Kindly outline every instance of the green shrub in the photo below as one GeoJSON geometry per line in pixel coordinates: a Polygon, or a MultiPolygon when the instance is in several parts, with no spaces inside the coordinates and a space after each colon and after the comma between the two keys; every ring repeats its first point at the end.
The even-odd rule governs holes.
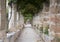
{"type": "Polygon", "coordinates": [[[49,26],[46,26],[44,31],[45,32],[43,33],[48,35],[50,33],[48,32],[49,26]]]}

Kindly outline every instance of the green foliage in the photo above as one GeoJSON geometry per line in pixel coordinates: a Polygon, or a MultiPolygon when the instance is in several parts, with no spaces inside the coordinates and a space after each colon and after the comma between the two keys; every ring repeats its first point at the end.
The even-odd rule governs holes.
{"type": "Polygon", "coordinates": [[[17,4],[17,9],[18,11],[25,10],[24,13],[25,15],[25,13],[29,13],[34,14],[39,12],[39,10],[41,10],[43,6],[43,3],[49,3],[49,0],[9,0],[10,2],[13,1],[12,2],[17,4]]]}
{"type": "Polygon", "coordinates": [[[24,14],[26,13],[29,14],[34,14],[38,12],[36,7],[31,4],[28,4],[26,5],[24,10],[26,10],[22,13],[24,14]]]}
{"type": "Polygon", "coordinates": [[[33,16],[30,14],[26,15],[28,14],[24,14],[25,19],[24,17],[25,21],[26,22],[29,18],[31,21],[33,16]]]}
{"type": "Polygon", "coordinates": [[[17,0],[17,4],[18,10],[22,10],[20,9],[24,10],[25,8],[25,13],[29,13],[28,12],[32,14],[33,14],[37,13],[39,9],[43,8],[41,6],[40,2],[41,4],[41,1],[39,0],[17,0]],[[41,8],[40,8],[40,7],[41,7],[41,8]]]}
{"type": "Polygon", "coordinates": [[[25,18],[26,14],[29,15],[29,16],[27,16],[29,19],[30,17],[30,15],[29,14],[33,15],[32,16],[37,13],[41,10],[42,10],[43,6],[43,3],[49,3],[49,0],[10,0],[10,3],[14,2],[12,3],[15,3],[17,5],[17,9],[16,7],[17,11],[21,11],[21,12],[25,18]],[[11,1],[12,1],[13,2],[11,2],[11,1]]]}
{"type": "Polygon", "coordinates": [[[50,33],[48,32],[49,26],[46,26],[44,31],[45,32],[43,33],[48,35],[50,33]]]}

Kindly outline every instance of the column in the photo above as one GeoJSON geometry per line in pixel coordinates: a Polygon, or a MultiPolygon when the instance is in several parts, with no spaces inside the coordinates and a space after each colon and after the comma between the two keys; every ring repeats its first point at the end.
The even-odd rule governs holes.
{"type": "Polygon", "coordinates": [[[6,34],[7,23],[6,12],[6,0],[0,0],[0,40],[3,40],[0,42],[5,42],[6,34]]]}
{"type": "Polygon", "coordinates": [[[15,29],[16,24],[17,16],[16,18],[17,14],[16,9],[14,7],[16,6],[12,5],[12,13],[11,15],[11,11],[10,9],[11,18],[9,24],[9,28],[13,29],[14,27],[15,29]]]}

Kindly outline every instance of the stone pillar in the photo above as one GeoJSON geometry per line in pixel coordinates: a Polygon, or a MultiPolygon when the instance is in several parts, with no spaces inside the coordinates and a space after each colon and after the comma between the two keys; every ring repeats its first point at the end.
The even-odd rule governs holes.
{"type": "MultiPolygon", "coordinates": [[[[48,6],[45,4],[43,4],[43,8],[42,13],[43,17],[42,15],[43,19],[42,17],[43,21],[42,23],[44,23],[42,25],[43,27],[43,36],[47,34],[45,33],[44,32],[46,32],[46,30],[47,30],[49,37],[50,35],[49,34],[50,22],[49,17],[50,19],[49,14],[49,6],[48,6]]],[[[47,42],[47,41],[51,42],[51,40],[49,39],[45,41],[47,42]]],[[[45,38],[44,36],[43,39],[45,38]]]]}
{"type": "Polygon", "coordinates": [[[2,42],[5,42],[6,34],[7,23],[6,12],[6,0],[0,0],[0,40],[2,40],[2,42]]]}
{"type": "Polygon", "coordinates": [[[15,28],[17,20],[17,15],[16,6],[17,5],[13,4],[13,16],[14,14],[13,18],[14,24],[13,22],[15,28]]]}
{"type": "MultiPolygon", "coordinates": [[[[16,24],[16,22],[17,16],[16,18],[17,14],[16,16],[17,13],[15,8],[14,7],[16,6],[12,5],[12,13],[11,18],[9,24],[9,28],[15,28],[16,24]]],[[[11,15],[11,12],[10,13],[11,15]]]]}
{"type": "MultiPolygon", "coordinates": [[[[49,21],[49,8],[50,7],[46,6],[46,4],[43,4],[43,11],[42,9],[43,20],[46,24],[47,25],[50,23],[46,23],[49,21]]],[[[44,23],[43,24],[44,26],[44,23]]]]}

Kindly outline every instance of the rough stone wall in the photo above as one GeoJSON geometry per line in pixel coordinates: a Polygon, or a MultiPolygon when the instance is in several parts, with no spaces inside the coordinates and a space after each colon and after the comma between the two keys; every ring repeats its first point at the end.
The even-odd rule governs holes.
{"type": "Polygon", "coordinates": [[[51,28],[57,33],[59,33],[60,31],[60,20],[59,15],[55,15],[54,17],[51,16],[50,20],[51,18],[51,22],[52,22],[56,25],[51,24],[51,28]]]}
{"type": "MultiPolygon", "coordinates": [[[[50,13],[50,22],[52,22],[52,24],[50,24],[50,30],[55,32],[55,36],[58,37],[60,37],[59,34],[60,36],[60,10],[59,6],[60,8],[59,4],[60,6],[60,1],[58,0],[51,0],[50,2],[53,4],[50,4],[49,13],[50,11],[49,15],[50,13]]],[[[55,40],[50,41],[53,42],[58,42],[58,39],[57,41],[55,40]]]]}
{"type": "Polygon", "coordinates": [[[50,0],[50,10],[49,8],[50,12],[50,13],[55,14],[60,13],[60,7],[59,9],[60,5],[60,1],[58,0],[50,0]]]}

